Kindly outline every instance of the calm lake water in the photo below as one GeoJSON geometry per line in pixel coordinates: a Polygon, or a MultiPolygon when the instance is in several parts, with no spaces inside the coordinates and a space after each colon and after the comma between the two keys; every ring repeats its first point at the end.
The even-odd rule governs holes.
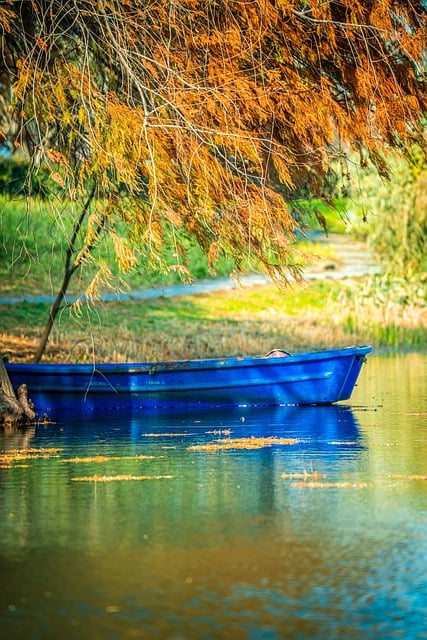
{"type": "Polygon", "coordinates": [[[398,357],[369,356],[352,399],[341,406],[241,410],[214,413],[162,414],[58,423],[39,427],[25,434],[0,435],[0,453],[26,448],[28,456],[0,463],[0,636],[6,639],[101,638],[278,640],[282,639],[427,639],[427,356],[412,354],[398,357]],[[256,449],[203,449],[209,443],[224,445],[247,436],[290,439],[256,449]]]}

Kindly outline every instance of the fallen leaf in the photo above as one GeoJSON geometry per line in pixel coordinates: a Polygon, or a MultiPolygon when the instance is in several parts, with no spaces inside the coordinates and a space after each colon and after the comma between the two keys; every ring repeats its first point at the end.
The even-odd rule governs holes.
{"type": "Polygon", "coordinates": [[[295,482],[291,485],[299,488],[342,488],[346,489],[351,488],[359,489],[372,487],[372,483],[364,482],[358,482],[354,483],[346,482],[295,482]]]}
{"type": "Polygon", "coordinates": [[[307,479],[326,478],[327,476],[326,474],[315,472],[304,472],[302,473],[283,473],[282,472],[281,477],[285,479],[307,479]]]}
{"type": "Polygon", "coordinates": [[[263,437],[265,438],[247,437],[249,438],[227,439],[220,440],[214,443],[210,443],[190,446],[187,450],[198,451],[214,451],[234,449],[257,449],[267,447],[274,445],[294,445],[300,442],[300,439],[289,438],[263,437]]]}
{"type": "Polygon", "coordinates": [[[189,436],[192,434],[186,433],[145,433],[144,432],[143,437],[174,437],[189,436]]]}
{"type": "Polygon", "coordinates": [[[143,475],[138,476],[132,475],[124,475],[106,476],[92,475],[94,476],[77,477],[71,478],[72,481],[89,482],[110,482],[114,481],[147,480],[170,479],[174,477],[170,475],[161,475],[157,476],[143,475]]]}
{"type": "Polygon", "coordinates": [[[155,459],[157,456],[148,456],[144,455],[132,456],[107,456],[97,455],[97,456],[65,459],[62,460],[62,462],[67,463],[93,463],[91,462],[99,463],[112,461],[123,460],[134,460],[155,459]]]}
{"type": "Polygon", "coordinates": [[[403,475],[393,474],[388,476],[393,479],[412,480],[427,480],[427,475],[413,474],[415,475],[403,475]]]}

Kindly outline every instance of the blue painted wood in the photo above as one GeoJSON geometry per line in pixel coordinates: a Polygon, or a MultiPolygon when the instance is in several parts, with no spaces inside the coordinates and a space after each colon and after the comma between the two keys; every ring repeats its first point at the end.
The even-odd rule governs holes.
{"type": "Polygon", "coordinates": [[[174,407],[306,405],[311,404],[330,404],[350,397],[366,356],[372,349],[368,346],[296,354],[284,357],[253,357],[147,363],[89,364],[47,364],[4,363],[15,390],[22,383],[27,384],[29,396],[33,401],[39,414],[60,410],[78,410],[86,412],[113,410],[138,410],[147,407],[170,408],[174,407]]]}

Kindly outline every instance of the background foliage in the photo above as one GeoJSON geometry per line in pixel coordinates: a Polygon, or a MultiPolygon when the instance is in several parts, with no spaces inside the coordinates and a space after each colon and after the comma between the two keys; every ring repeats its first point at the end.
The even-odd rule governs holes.
{"type": "Polygon", "coordinates": [[[424,149],[414,147],[408,159],[394,156],[390,163],[391,169],[391,179],[387,181],[381,180],[374,171],[361,176],[358,191],[355,197],[360,204],[349,208],[357,230],[366,236],[370,245],[385,269],[386,276],[408,277],[420,276],[427,273],[427,163],[424,149]]]}
{"type": "Polygon", "coordinates": [[[79,244],[73,243],[72,266],[84,264],[105,230],[113,240],[122,268],[131,269],[142,254],[151,268],[165,267],[160,249],[165,239],[174,237],[176,264],[166,266],[186,275],[186,245],[180,238],[192,235],[206,254],[212,267],[222,255],[228,255],[236,266],[254,257],[275,280],[300,270],[300,262],[292,255],[294,235],[301,223],[301,210],[293,209],[292,192],[323,196],[333,161],[345,167],[348,149],[358,153],[363,164],[368,157],[382,174],[387,171],[383,148],[404,146],[420,134],[419,121],[426,107],[423,67],[427,8],[421,0],[371,0],[363,3],[358,0],[267,0],[263,2],[186,0],[149,2],[105,0],[101,3],[94,0],[27,0],[0,6],[1,44],[5,62],[1,71],[0,118],[1,132],[13,151],[29,158],[32,172],[43,165],[70,200],[81,204],[74,212],[77,226],[84,211],[89,222],[79,244]]]}

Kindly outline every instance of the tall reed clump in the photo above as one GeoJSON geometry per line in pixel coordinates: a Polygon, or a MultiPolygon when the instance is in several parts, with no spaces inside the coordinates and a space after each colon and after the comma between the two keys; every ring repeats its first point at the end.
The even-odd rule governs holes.
{"type": "Polygon", "coordinates": [[[380,347],[399,349],[414,349],[418,350],[426,347],[427,305],[427,278],[423,281],[419,278],[392,278],[384,274],[371,277],[352,285],[344,286],[332,304],[337,307],[337,315],[347,333],[353,335],[363,335],[366,341],[380,347]]]}
{"type": "Polygon", "coordinates": [[[359,330],[371,337],[371,341],[382,346],[422,348],[426,346],[427,301],[427,163],[424,150],[414,146],[409,157],[405,158],[395,156],[388,162],[391,169],[389,180],[383,180],[372,171],[359,178],[359,192],[354,198],[360,203],[350,213],[356,232],[366,235],[367,243],[381,266],[382,273],[366,280],[351,289],[343,289],[340,298],[341,304],[345,303],[345,322],[349,331],[359,330]]]}
{"type": "Polygon", "coordinates": [[[355,223],[355,227],[366,234],[368,244],[383,267],[385,275],[389,280],[403,278],[409,281],[425,275],[427,268],[427,163],[424,150],[413,148],[409,158],[395,157],[390,161],[391,173],[389,180],[383,180],[372,171],[361,177],[359,182],[360,190],[355,197],[360,204],[350,215],[354,218],[363,220],[363,224],[355,223]]]}

